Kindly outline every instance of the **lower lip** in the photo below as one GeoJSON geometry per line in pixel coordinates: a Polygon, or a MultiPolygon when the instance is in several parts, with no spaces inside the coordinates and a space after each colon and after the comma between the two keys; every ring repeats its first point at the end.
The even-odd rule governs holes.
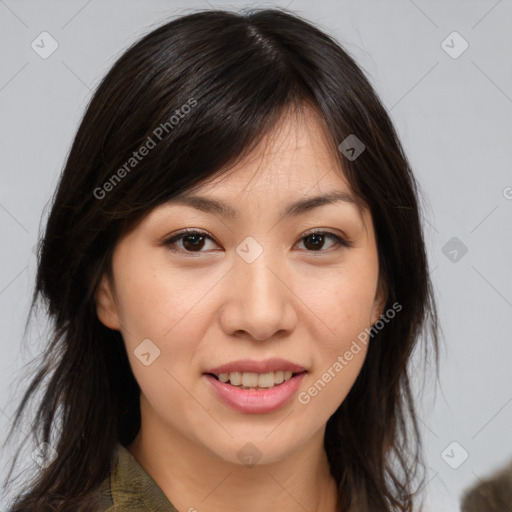
{"type": "Polygon", "coordinates": [[[251,414],[261,414],[274,412],[284,406],[292,397],[297,391],[306,372],[303,372],[294,376],[290,379],[272,388],[256,390],[247,390],[238,388],[227,383],[221,382],[209,374],[203,374],[211,384],[214,391],[223,402],[239,412],[251,414]]]}

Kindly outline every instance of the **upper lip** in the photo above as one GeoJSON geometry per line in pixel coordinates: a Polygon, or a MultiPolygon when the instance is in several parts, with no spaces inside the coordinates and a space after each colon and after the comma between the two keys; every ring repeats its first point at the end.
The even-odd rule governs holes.
{"type": "Polygon", "coordinates": [[[250,360],[242,360],[234,361],[212,368],[204,373],[211,373],[218,376],[221,373],[241,372],[264,373],[273,372],[281,370],[286,371],[290,371],[293,373],[298,373],[306,371],[302,366],[286,360],[277,358],[273,358],[262,361],[250,360]]]}

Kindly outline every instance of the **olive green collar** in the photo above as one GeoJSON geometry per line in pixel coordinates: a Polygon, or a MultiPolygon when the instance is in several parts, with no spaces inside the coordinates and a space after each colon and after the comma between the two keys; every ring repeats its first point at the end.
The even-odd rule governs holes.
{"type": "Polygon", "coordinates": [[[113,463],[110,479],[110,485],[113,505],[107,512],[178,512],[160,488],[153,479],[144,469],[124,446],[118,443],[113,463]]]}

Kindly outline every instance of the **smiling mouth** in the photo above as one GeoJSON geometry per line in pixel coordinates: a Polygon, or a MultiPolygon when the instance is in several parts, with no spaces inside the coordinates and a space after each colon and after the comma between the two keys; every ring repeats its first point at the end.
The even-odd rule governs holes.
{"type": "Polygon", "coordinates": [[[279,370],[279,371],[263,373],[245,372],[237,372],[221,373],[217,375],[213,373],[209,373],[207,374],[219,381],[230,385],[239,389],[254,390],[269,389],[277,387],[296,376],[306,372],[299,372],[283,371],[279,370]]]}

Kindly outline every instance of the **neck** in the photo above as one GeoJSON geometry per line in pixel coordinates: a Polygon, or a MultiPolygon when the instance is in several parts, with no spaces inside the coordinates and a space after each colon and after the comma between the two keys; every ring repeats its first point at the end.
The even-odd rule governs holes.
{"type": "Polygon", "coordinates": [[[142,422],[139,434],[128,449],[138,462],[155,481],[163,492],[178,510],[209,512],[240,512],[259,512],[263,510],[278,510],[282,512],[294,512],[301,510],[320,512],[337,512],[337,485],[330,472],[327,456],[323,444],[325,428],[318,432],[304,445],[283,460],[268,464],[249,467],[223,460],[206,448],[194,443],[179,433],[161,425],[153,417],[151,422],[142,422]]]}

